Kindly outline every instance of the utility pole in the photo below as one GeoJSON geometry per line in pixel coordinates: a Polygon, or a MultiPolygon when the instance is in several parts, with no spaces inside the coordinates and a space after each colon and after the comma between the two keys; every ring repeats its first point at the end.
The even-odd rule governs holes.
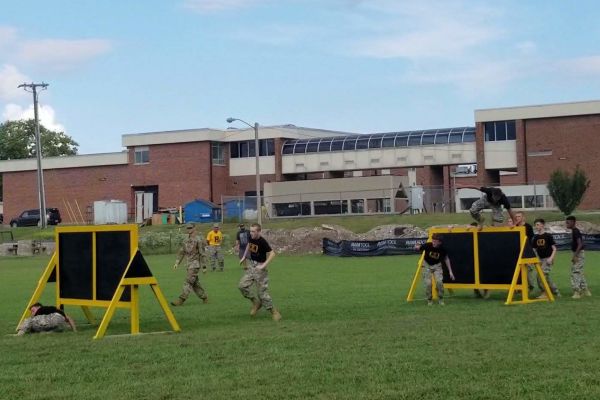
{"type": "Polygon", "coordinates": [[[23,88],[25,91],[33,93],[34,109],[35,131],[37,166],[37,173],[38,193],[41,229],[45,229],[47,227],[46,208],[43,172],[41,160],[42,160],[42,153],[40,133],[38,109],[38,87],[45,91],[49,85],[43,82],[41,83],[25,83],[18,86],[18,88],[23,88]]]}

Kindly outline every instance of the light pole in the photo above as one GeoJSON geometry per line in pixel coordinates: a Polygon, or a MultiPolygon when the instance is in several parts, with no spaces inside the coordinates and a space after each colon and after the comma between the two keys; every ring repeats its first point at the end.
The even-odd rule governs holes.
{"type": "Polygon", "coordinates": [[[245,121],[237,118],[228,117],[226,121],[229,123],[233,123],[234,121],[238,121],[254,129],[255,137],[255,165],[256,171],[255,175],[256,179],[256,190],[257,212],[257,220],[258,224],[262,225],[262,206],[260,190],[260,182],[259,159],[259,143],[258,130],[259,124],[256,122],[252,125],[245,121]]]}
{"type": "Polygon", "coordinates": [[[38,94],[37,89],[38,87],[44,90],[47,88],[48,84],[43,82],[40,84],[33,83],[27,84],[25,83],[18,86],[18,88],[22,88],[27,91],[33,93],[34,109],[35,131],[37,165],[38,198],[39,200],[40,220],[41,228],[44,229],[47,227],[45,196],[43,171],[41,162],[42,158],[41,140],[40,135],[38,109],[38,94]]]}

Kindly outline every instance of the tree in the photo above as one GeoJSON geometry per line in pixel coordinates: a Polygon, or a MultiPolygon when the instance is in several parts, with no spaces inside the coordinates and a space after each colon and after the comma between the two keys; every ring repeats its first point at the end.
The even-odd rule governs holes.
{"type": "Polygon", "coordinates": [[[566,171],[559,169],[552,172],[547,186],[550,194],[558,208],[566,215],[570,215],[577,207],[581,202],[586,191],[590,184],[584,171],[577,166],[572,176],[566,171]]]}
{"type": "MultiPolygon", "coordinates": [[[[8,121],[0,124],[0,160],[10,160],[28,158],[36,157],[35,137],[35,122],[32,118],[28,120],[8,121]]],[[[79,144],[63,132],[58,132],[47,129],[40,124],[40,134],[42,149],[42,155],[45,157],[51,157],[67,155],[76,155],[79,144]]],[[[0,201],[2,198],[2,183],[0,174],[0,201]]]]}

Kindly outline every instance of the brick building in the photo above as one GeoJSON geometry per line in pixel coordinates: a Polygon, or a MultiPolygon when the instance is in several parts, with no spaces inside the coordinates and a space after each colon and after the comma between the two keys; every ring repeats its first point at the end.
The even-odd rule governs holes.
{"type": "MultiPolygon", "coordinates": [[[[552,208],[545,185],[552,170],[558,167],[571,171],[578,165],[585,170],[592,182],[580,209],[600,209],[600,177],[595,164],[600,158],[600,101],[583,102],[480,110],[475,110],[475,127],[469,127],[362,135],[285,125],[260,128],[260,169],[266,205],[272,215],[286,215],[280,210],[294,208],[310,210],[310,214],[336,213],[399,212],[404,205],[399,187],[421,186],[438,190],[439,203],[453,203],[457,210],[465,209],[479,193],[469,190],[454,191],[455,184],[501,185],[517,208],[552,208]],[[457,165],[477,165],[477,170],[466,174],[454,173],[457,165]]],[[[87,211],[96,200],[116,199],[126,201],[133,216],[141,202],[152,198],[151,212],[161,208],[177,207],[199,197],[219,205],[224,196],[255,196],[254,130],[250,129],[221,130],[197,129],[122,135],[123,152],[50,158],[43,159],[47,207],[63,208],[66,202],[75,202],[87,211]]],[[[0,168],[4,181],[4,220],[8,221],[25,209],[38,207],[35,159],[0,161],[0,168]]]]}

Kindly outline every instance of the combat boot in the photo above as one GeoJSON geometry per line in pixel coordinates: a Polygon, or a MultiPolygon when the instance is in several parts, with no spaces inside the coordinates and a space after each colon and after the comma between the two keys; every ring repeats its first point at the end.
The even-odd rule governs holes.
{"type": "Polygon", "coordinates": [[[574,291],[573,296],[572,294],[572,299],[580,299],[581,297],[581,295],[579,291],[574,291]]]}
{"type": "Polygon", "coordinates": [[[202,298],[202,300],[203,304],[207,304],[208,303],[208,299],[209,298],[206,297],[202,298]]]}
{"type": "Polygon", "coordinates": [[[589,289],[585,289],[583,294],[587,297],[591,297],[592,295],[591,291],[589,289]]]}
{"type": "Polygon", "coordinates": [[[183,304],[185,301],[185,299],[179,298],[176,300],[171,302],[171,305],[175,306],[179,306],[183,305],[183,304]]]}
{"type": "Polygon", "coordinates": [[[282,318],[282,317],[278,310],[277,310],[273,308],[271,311],[272,315],[272,319],[277,322],[281,320],[282,318]]]}
{"type": "Polygon", "coordinates": [[[252,301],[253,305],[251,310],[250,312],[250,316],[254,317],[262,306],[262,302],[258,299],[253,299],[252,301]]]}

